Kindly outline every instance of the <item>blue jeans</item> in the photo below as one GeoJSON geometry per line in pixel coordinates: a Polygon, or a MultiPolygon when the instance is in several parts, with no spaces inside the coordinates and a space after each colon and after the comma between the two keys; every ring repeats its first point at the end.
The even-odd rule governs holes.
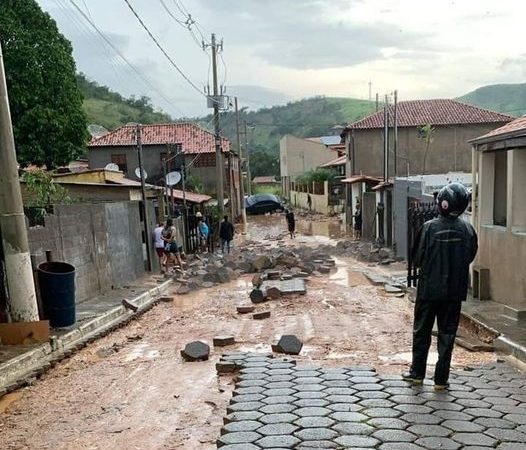
{"type": "Polygon", "coordinates": [[[227,252],[230,253],[230,244],[231,240],[221,239],[221,247],[223,255],[225,252],[225,245],[227,248],[227,252]]]}

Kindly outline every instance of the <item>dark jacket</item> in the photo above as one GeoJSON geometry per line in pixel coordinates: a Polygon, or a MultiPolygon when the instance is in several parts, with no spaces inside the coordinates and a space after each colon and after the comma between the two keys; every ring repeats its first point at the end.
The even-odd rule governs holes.
{"type": "Polygon", "coordinates": [[[465,301],[468,287],[469,264],[474,260],[478,247],[476,232],[470,224],[459,218],[448,218],[441,216],[427,222],[423,226],[418,239],[415,256],[416,265],[421,268],[417,291],[417,300],[426,301],[465,301]]]}
{"type": "Polygon", "coordinates": [[[220,225],[219,236],[220,238],[225,240],[230,241],[233,239],[234,233],[234,228],[231,222],[222,221],[220,225]]]}

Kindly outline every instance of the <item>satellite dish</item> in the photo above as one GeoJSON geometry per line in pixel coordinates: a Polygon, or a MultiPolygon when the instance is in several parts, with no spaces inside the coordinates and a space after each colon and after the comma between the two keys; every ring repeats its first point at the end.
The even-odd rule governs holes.
{"type": "Polygon", "coordinates": [[[105,167],[104,169],[110,171],[118,171],[120,170],[118,165],[114,163],[108,163],[105,167]]]}
{"type": "MultiPolygon", "coordinates": [[[[139,167],[137,167],[134,172],[137,178],[141,179],[141,171],[139,167]]],[[[146,171],[146,170],[142,169],[144,170],[142,171],[144,179],[146,180],[148,175],[146,171]]]]}
{"type": "Polygon", "coordinates": [[[166,175],[166,185],[169,186],[173,186],[177,184],[181,179],[181,173],[176,171],[172,172],[171,172],[166,175]]]}

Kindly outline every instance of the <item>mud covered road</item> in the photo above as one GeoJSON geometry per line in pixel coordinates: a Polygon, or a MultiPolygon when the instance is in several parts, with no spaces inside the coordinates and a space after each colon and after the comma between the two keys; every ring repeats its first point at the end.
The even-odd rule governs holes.
{"type": "MultiPolygon", "coordinates": [[[[0,449],[184,449],[195,450],[214,449],[233,384],[232,376],[217,376],[214,367],[222,349],[213,350],[210,362],[182,363],[179,351],[186,342],[198,339],[211,343],[215,335],[233,334],[238,344],[227,349],[270,352],[270,344],[283,334],[296,334],[304,340],[305,345],[299,360],[321,362],[326,366],[344,366],[352,364],[373,364],[379,372],[398,373],[405,367],[410,356],[412,306],[406,298],[386,297],[379,288],[371,285],[361,272],[366,269],[402,274],[404,267],[400,265],[387,268],[370,267],[351,258],[337,259],[337,269],[329,275],[310,279],[306,296],[290,297],[270,302],[257,308],[271,308],[271,319],[260,321],[236,314],[236,305],[249,302],[250,277],[245,276],[228,284],[177,297],[173,303],[162,303],[125,327],[92,344],[52,369],[33,385],[0,399],[0,449]]],[[[325,221],[300,222],[298,227],[303,233],[291,245],[313,245],[319,242],[326,243],[341,233],[339,225],[325,221]]],[[[278,219],[261,218],[249,225],[247,237],[239,240],[258,239],[280,232],[285,225],[278,219]]],[[[484,353],[471,353],[456,347],[454,365],[493,360],[494,355],[484,353]]]]}

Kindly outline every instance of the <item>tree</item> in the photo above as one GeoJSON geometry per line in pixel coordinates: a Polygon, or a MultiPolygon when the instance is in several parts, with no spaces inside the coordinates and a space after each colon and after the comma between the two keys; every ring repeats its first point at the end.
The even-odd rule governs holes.
{"type": "Polygon", "coordinates": [[[55,21],[46,13],[41,10],[35,0],[1,0],[0,5],[0,40],[3,50],[12,119],[18,160],[21,165],[33,164],[44,165],[49,169],[66,164],[84,152],[88,137],[87,122],[82,106],[83,99],[75,80],[75,63],[72,56],[72,45],[58,31],[55,21]]]}
{"type": "Polygon", "coordinates": [[[420,127],[418,131],[419,131],[419,136],[421,140],[425,142],[425,148],[422,167],[422,174],[425,175],[426,173],[426,166],[427,158],[431,144],[434,138],[435,128],[431,124],[427,124],[420,127]]]}

